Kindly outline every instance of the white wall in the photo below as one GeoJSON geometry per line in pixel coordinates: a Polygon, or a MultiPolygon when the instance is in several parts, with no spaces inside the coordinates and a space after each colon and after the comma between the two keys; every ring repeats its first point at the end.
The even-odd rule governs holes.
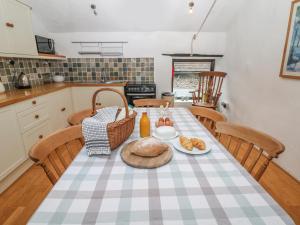
{"type": "Polygon", "coordinates": [[[230,120],[245,124],[266,132],[275,137],[285,144],[286,150],[276,161],[291,174],[300,179],[300,119],[299,115],[300,111],[300,80],[292,80],[279,78],[280,67],[289,15],[291,1],[283,0],[269,0],[267,1],[257,0],[248,1],[228,33],[227,40],[227,48],[224,61],[228,74],[226,86],[227,88],[226,100],[230,103],[230,108],[227,112],[230,120]]]}
{"type": "Polygon", "coordinates": [[[34,12],[32,14],[32,21],[33,31],[34,35],[44,36],[45,37],[49,37],[49,35],[50,35],[48,31],[42,22],[34,12]]]}
{"type": "MultiPolygon", "coordinates": [[[[154,57],[155,81],[157,85],[158,93],[165,91],[170,91],[171,85],[172,57],[162,56],[162,53],[190,53],[190,44],[193,33],[189,32],[103,32],[99,33],[86,32],[82,33],[51,33],[50,36],[55,39],[57,52],[65,55],[68,57],[83,57],[77,53],[80,49],[80,45],[70,43],[73,41],[129,41],[125,46],[124,57],[154,57]]],[[[201,33],[198,39],[195,43],[195,53],[202,53],[223,54],[225,50],[226,34],[224,33],[201,33]]],[[[93,56],[84,56],[87,57],[95,57],[93,56]]]]}

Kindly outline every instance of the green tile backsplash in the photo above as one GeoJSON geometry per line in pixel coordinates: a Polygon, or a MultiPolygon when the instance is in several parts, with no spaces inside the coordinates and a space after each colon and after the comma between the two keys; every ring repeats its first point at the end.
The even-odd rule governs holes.
{"type": "Polygon", "coordinates": [[[7,91],[14,89],[13,79],[14,75],[23,72],[29,76],[32,86],[41,85],[52,81],[52,76],[57,75],[65,75],[65,82],[102,82],[112,80],[125,80],[135,82],[133,81],[149,83],[154,82],[154,58],[69,58],[65,61],[55,60],[33,59],[21,58],[14,58],[15,65],[10,65],[10,58],[0,58],[0,77],[7,91]]]}

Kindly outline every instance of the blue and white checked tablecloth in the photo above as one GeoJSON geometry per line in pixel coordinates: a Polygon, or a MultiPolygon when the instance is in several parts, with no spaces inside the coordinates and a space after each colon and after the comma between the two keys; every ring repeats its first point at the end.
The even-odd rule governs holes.
{"type": "MultiPolygon", "coordinates": [[[[181,153],[174,150],[174,156],[170,163],[160,168],[149,170],[131,168],[121,161],[119,150],[114,151],[110,157],[88,157],[87,152],[83,149],[57,183],[30,220],[29,224],[67,224],[71,225],[84,224],[104,224],[109,225],[118,224],[123,225],[127,224],[136,225],[175,225],[218,224],[222,225],[231,224],[243,225],[252,224],[269,224],[273,225],[286,224],[294,224],[287,214],[266,192],[207,131],[186,109],[180,108],[169,109],[171,116],[175,122],[175,126],[182,135],[199,136],[206,140],[212,147],[212,151],[208,154],[200,156],[192,156],[181,153]]],[[[145,109],[139,108],[134,132],[128,141],[133,140],[139,137],[139,119],[142,111],[147,111],[151,118],[152,128],[159,115],[159,109],[145,109]]]]}

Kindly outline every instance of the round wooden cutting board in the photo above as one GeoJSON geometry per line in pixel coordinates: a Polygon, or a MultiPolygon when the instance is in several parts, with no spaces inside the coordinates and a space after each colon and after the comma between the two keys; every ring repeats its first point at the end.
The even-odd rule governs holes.
{"type": "Polygon", "coordinates": [[[151,169],[160,167],[166,164],[172,159],[173,153],[171,147],[169,146],[168,150],[159,155],[155,157],[142,157],[131,153],[131,148],[136,141],[134,141],[127,144],[122,148],[121,153],[121,157],[124,162],[128,165],[137,168],[144,168],[151,169]]]}

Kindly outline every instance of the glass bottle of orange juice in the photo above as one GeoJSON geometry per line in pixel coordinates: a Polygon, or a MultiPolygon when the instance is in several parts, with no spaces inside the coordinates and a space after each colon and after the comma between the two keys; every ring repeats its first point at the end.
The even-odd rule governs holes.
{"type": "Polygon", "coordinates": [[[144,138],[145,137],[149,137],[150,135],[150,121],[147,115],[147,112],[143,112],[142,115],[142,116],[140,120],[140,137],[144,138]]]}

